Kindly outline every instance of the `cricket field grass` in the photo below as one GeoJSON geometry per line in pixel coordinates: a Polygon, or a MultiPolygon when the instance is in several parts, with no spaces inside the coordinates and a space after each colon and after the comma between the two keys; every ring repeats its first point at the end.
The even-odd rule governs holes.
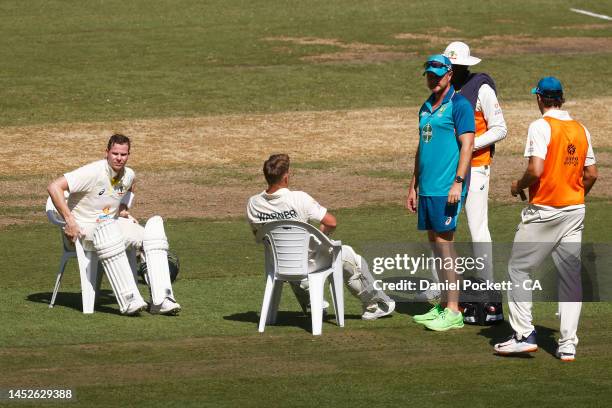
{"type": "MultiPolygon", "coordinates": [[[[287,152],[292,158],[292,188],[307,191],[338,217],[339,227],[334,236],[361,252],[370,242],[423,242],[426,236],[416,230],[416,218],[403,208],[416,146],[418,108],[428,95],[421,68],[427,55],[442,52],[448,42],[462,39],[483,62],[474,67],[495,77],[509,136],[498,145],[492,171],[489,218],[494,242],[511,243],[523,204],[509,194],[510,184],[524,169],[523,151],[528,124],[540,116],[530,90],[542,76],[555,75],[564,83],[567,109],[591,131],[600,176],[588,199],[583,242],[612,246],[612,86],[612,21],[571,11],[577,9],[612,16],[612,3],[600,1],[466,1],[443,4],[421,1],[167,1],[4,1],[0,2],[0,245],[0,389],[72,389],[76,397],[70,402],[0,400],[0,405],[31,406],[136,407],[417,406],[502,407],[528,404],[541,407],[608,406],[612,396],[612,302],[585,302],[580,322],[578,354],[574,364],[563,364],[554,357],[559,322],[556,303],[536,303],[534,314],[540,350],[529,358],[503,358],[493,355],[492,344],[510,333],[510,325],[472,326],[446,333],[428,332],[411,319],[428,308],[424,303],[400,303],[395,314],[372,322],[361,321],[361,305],[346,291],[346,326],[338,328],[332,312],[319,338],[310,335],[310,321],[287,289],[283,295],[278,324],[256,332],[264,288],[262,248],[255,243],[244,217],[246,199],[265,188],[260,166],[270,153],[287,152]],[[137,173],[135,216],[141,221],[156,213],[164,217],[171,248],[180,257],[181,271],[173,289],[183,309],[178,317],[121,317],[106,279],[94,315],[81,314],[80,286],[75,259],[69,262],[54,309],[48,307],[61,252],[59,230],[47,222],[44,212],[47,183],[64,172],[100,158],[111,133],[122,132],[133,138],[130,165],[137,173]]],[[[461,214],[457,241],[469,242],[465,214],[461,214]]],[[[506,265],[495,264],[501,275],[506,265]]]]}

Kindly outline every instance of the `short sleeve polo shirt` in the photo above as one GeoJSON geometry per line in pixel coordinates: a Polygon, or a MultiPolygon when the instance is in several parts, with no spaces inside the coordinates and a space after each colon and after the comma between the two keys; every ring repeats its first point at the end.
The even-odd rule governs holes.
{"type": "MultiPolygon", "coordinates": [[[[432,94],[422,106],[419,113],[419,194],[425,196],[447,196],[455,178],[460,155],[460,148],[459,135],[475,131],[474,111],[467,99],[456,92],[452,86],[438,108],[432,111],[435,96],[432,94]]],[[[466,195],[467,183],[464,183],[462,195],[466,195]]]]}

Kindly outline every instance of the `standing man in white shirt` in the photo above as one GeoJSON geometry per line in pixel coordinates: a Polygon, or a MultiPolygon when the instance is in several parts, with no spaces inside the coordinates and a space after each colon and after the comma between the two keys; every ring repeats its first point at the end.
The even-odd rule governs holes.
{"type": "Polygon", "coordinates": [[[66,222],[64,233],[72,241],[80,239],[85,250],[96,251],[106,273],[116,297],[122,314],[134,315],[148,307],[139,292],[125,252],[126,247],[143,249],[146,260],[152,299],[150,309],[150,313],[173,315],[180,311],[180,306],[176,301],[172,290],[167,257],[168,244],[161,217],[155,216],[148,220],[144,228],[129,214],[126,197],[131,196],[135,175],[134,171],[126,166],[130,152],[130,139],[126,136],[114,133],[108,141],[104,159],[90,163],[73,171],[66,173],[49,184],[48,191],[54,205],[66,222]],[[67,202],[65,194],[69,194],[67,202]]]}
{"type": "Polygon", "coordinates": [[[562,361],[574,361],[578,342],[577,332],[582,302],[581,261],[581,243],[585,212],[585,198],[596,181],[598,173],[589,131],[580,123],[572,119],[567,111],[561,109],[564,102],[562,83],[555,77],[544,77],[533,90],[542,118],[532,122],[529,128],[524,156],[530,160],[522,177],[511,184],[511,194],[515,197],[525,189],[529,188],[529,204],[521,213],[521,221],[517,228],[508,269],[513,289],[508,291],[509,321],[514,332],[506,341],[495,344],[494,349],[498,355],[510,355],[538,351],[536,333],[532,320],[532,292],[525,287],[525,282],[534,278],[529,274],[551,254],[559,276],[558,283],[560,334],[556,356],[562,361]]]}
{"type": "MultiPolygon", "coordinates": [[[[289,172],[290,160],[288,154],[276,154],[271,156],[264,163],[263,172],[269,187],[262,192],[251,197],[247,205],[247,219],[254,233],[264,224],[271,221],[290,220],[305,222],[314,221],[320,223],[320,230],[324,233],[329,235],[336,227],[336,218],[309,195],[305,192],[289,190],[289,172]]],[[[395,310],[395,302],[388,297],[383,291],[375,289],[373,284],[374,280],[369,270],[366,260],[355,252],[350,246],[342,245],[342,253],[343,271],[349,291],[362,302],[363,309],[362,320],[373,320],[391,313],[395,310]]],[[[302,287],[294,285],[292,287],[302,302],[306,297],[302,287]]]]}
{"type": "Polygon", "coordinates": [[[469,46],[462,42],[457,41],[449,44],[443,54],[451,60],[453,71],[452,84],[471,104],[474,110],[476,127],[468,190],[465,207],[468,224],[473,244],[475,257],[483,257],[485,268],[479,272],[481,278],[493,281],[492,239],[488,226],[488,198],[491,164],[492,159],[495,149],[495,144],[506,137],[507,129],[503,114],[496,95],[496,87],[492,78],[484,73],[471,73],[469,67],[478,64],[482,59],[471,56],[469,46]]]}

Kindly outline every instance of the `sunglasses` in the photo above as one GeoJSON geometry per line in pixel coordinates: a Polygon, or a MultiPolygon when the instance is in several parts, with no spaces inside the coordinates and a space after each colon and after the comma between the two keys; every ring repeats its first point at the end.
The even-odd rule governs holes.
{"type": "Polygon", "coordinates": [[[446,68],[450,71],[452,69],[452,65],[448,65],[438,61],[429,61],[425,63],[424,66],[425,69],[430,68],[446,68]]]}

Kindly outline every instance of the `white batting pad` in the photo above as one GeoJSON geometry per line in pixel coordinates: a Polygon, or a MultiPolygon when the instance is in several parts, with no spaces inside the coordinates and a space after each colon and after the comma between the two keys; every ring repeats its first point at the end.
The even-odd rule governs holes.
{"type": "Polygon", "coordinates": [[[129,303],[145,303],[137,288],[134,278],[125,250],[125,243],[117,222],[113,220],[103,223],[95,230],[93,237],[93,243],[100,261],[101,261],[119,305],[121,313],[125,313],[128,309],[129,303]]]}
{"type": "Polygon", "coordinates": [[[389,303],[392,299],[387,296],[382,290],[376,290],[374,287],[374,279],[369,270],[369,267],[366,260],[355,252],[352,247],[343,244],[342,250],[343,276],[350,291],[354,296],[358,297],[364,306],[368,306],[374,303],[382,302],[389,303]]]}
{"type": "Polygon", "coordinates": [[[165,234],[162,217],[158,216],[154,216],[149,219],[145,226],[143,244],[147,265],[147,270],[151,292],[152,302],[155,305],[159,305],[168,297],[175,301],[172,289],[169,270],[167,254],[168,248],[168,242],[165,234]]]}
{"type": "Polygon", "coordinates": [[[342,253],[343,268],[345,277],[348,286],[352,293],[358,296],[365,291],[368,283],[363,281],[361,271],[361,256],[355,253],[353,249],[348,246],[344,246],[342,253]]]}

